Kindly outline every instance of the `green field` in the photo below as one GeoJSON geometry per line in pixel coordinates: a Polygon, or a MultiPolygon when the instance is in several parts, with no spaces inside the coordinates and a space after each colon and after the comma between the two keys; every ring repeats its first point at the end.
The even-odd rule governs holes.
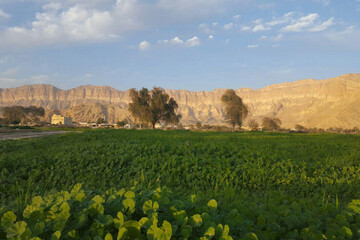
{"type": "Polygon", "coordinates": [[[38,237],[42,239],[147,239],[217,239],[259,239],[360,239],[360,137],[353,135],[266,133],[259,132],[239,133],[133,130],[99,130],[33,139],[0,142],[0,215],[2,219],[0,238],[27,239],[38,237]],[[82,191],[77,187],[73,188],[76,183],[82,183],[82,191]]]}

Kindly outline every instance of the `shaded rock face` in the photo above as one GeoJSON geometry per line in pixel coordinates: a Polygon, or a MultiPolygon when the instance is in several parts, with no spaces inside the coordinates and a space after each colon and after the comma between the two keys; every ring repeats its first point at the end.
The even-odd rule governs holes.
{"type": "MultiPolygon", "coordinates": [[[[277,84],[256,90],[245,88],[236,89],[237,93],[249,107],[250,113],[248,119],[253,118],[259,121],[265,116],[272,116],[280,118],[284,127],[293,127],[296,123],[308,127],[316,127],[321,128],[338,127],[347,128],[360,127],[360,79],[360,74],[347,74],[342,76],[325,80],[316,80],[312,79],[295,81],[291,83],[277,84]]],[[[62,90],[50,85],[28,85],[16,88],[0,89],[0,107],[5,106],[18,105],[27,106],[32,105],[41,106],[49,110],[58,110],[64,115],[73,117],[73,121],[82,122],[95,121],[101,116],[111,123],[116,122],[130,116],[127,108],[130,101],[128,91],[121,91],[105,86],[82,86],[68,90],[62,90]]],[[[203,124],[224,124],[224,110],[220,99],[226,89],[216,89],[212,91],[195,92],[184,90],[165,90],[168,94],[176,100],[179,106],[178,110],[182,117],[181,123],[190,124],[200,120],[203,124]]]]}

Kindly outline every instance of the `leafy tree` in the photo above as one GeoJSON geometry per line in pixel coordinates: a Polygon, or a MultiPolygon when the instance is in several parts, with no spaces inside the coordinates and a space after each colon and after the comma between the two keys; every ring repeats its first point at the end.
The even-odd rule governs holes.
{"type": "Polygon", "coordinates": [[[137,120],[143,123],[150,123],[153,129],[155,128],[155,124],[161,122],[165,122],[166,124],[173,123],[178,123],[181,116],[175,112],[178,107],[178,105],[174,99],[169,97],[161,88],[154,87],[152,91],[150,91],[146,88],[142,88],[142,89],[138,91],[135,89],[130,89],[130,97],[132,101],[129,105],[129,110],[133,117],[137,120]]]}
{"type": "Polygon", "coordinates": [[[252,131],[256,131],[258,129],[259,125],[259,124],[256,120],[252,119],[250,121],[249,119],[248,125],[252,131]]]}
{"type": "Polygon", "coordinates": [[[196,122],[196,127],[199,129],[203,128],[202,127],[202,123],[199,121],[196,122]]]}
{"type": "Polygon", "coordinates": [[[281,122],[280,119],[276,118],[274,118],[264,117],[262,123],[263,128],[267,130],[276,130],[280,129],[281,122]]]}
{"type": "Polygon", "coordinates": [[[246,118],[248,114],[248,110],[247,106],[243,103],[242,99],[238,96],[234,90],[230,89],[228,89],[221,98],[221,100],[225,106],[225,110],[226,118],[228,122],[234,129],[237,124],[240,128],[241,127],[244,119],[246,118]]]}
{"type": "Polygon", "coordinates": [[[123,127],[130,122],[126,119],[125,119],[121,121],[116,122],[118,123],[116,124],[121,127],[123,127]]]}
{"type": "Polygon", "coordinates": [[[32,121],[38,121],[39,117],[43,117],[45,115],[45,111],[44,108],[40,107],[30,106],[31,107],[14,106],[10,106],[8,107],[4,107],[2,110],[5,121],[9,123],[17,123],[22,122],[26,119],[32,121]]]}
{"type": "Polygon", "coordinates": [[[107,123],[105,119],[103,118],[98,118],[97,123],[98,124],[100,124],[107,123]]]}
{"type": "Polygon", "coordinates": [[[307,129],[301,125],[297,124],[295,126],[295,130],[298,131],[303,131],[307,129]]]}

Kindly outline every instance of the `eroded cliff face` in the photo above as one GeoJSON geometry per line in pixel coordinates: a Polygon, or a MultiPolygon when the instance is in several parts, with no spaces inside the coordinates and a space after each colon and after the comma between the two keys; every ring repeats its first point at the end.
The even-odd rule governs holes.
{"type": "MultiPolygon", "coordinates": [[[[242,97],[245,103],[250,107],[250,117],[260,121],[264,116],[274,116],[281,119],[284,127],[292,127],[296,124],[300,124],[306,127],[317,127],[321,128],[338,127],[347,128],[360,127],[360,82],[360,74],[347,74],[339,77],[325,80],[316,80],[312,79],[295,81],[291,83],[277,84],[256,90],[245,88],[236,89],[237,94],[242,97]]],[[[105,86],[82,86],[68,90],[62,90],[50,85],[29,85],[16,88],[6,89],[0,89],[0,106],[21,105],[25,106],[32,105],[41,106],[47,109],[58,110],[64,115],[73,117],[74,121],[80,122],[85,121],[95,121],[100,117],[104,117],[110,122],[116,122],[130,116],[127,110],[130,99],[127,91],[121,91],[105,86]]],[[[220,98],[226,89],[216,89],[212,91],[195,92],[184,90],[166,90],[167,93],[177,101],[182,118],[182,123],[189,124],[200,120],[204,124],[224,124],[224,113],[220,98]]]]}

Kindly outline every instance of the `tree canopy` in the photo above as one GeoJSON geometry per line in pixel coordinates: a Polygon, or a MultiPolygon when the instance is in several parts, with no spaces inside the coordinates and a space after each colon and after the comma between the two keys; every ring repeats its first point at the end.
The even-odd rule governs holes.
{"type": "Polygon", "coordinates": [[[264,129],[269,130],[278,130],[280,127],[281,123],[280,119],[276,118],[274,118],[264,117],[263,122],[262,120],[262,125],[264,129]]]}
{"type": "Polygon", "coordinates": [[[154,130],[156,123],[164,122],[166,125],[171,123],[175,124],[179,122],[181,116],[175,112],[178,107],[178,105],[174,99],[169,97],[161,88],[154,87],[150,92],[147,88],[143,88],[138,91],[135,89],[130,89],[130,97],[132,101],[129,105],[129,110],[133,117],[138,121],[142,123],[150,123],[154,130]]]}
{"type": "Polygon", "coordinates": [[[43,117],[45,115],[45,111],[44,108],[40,107],[32,106],[27,107],[17,106],[10,106],[8,107],[4,107],[2,110],[3,116],[5,120],[5,122],[12,123],[19,123],[25,121],[38,121],[39,117],[43,117]]]}
{"type": "Polygon", "coordinates": [[[237,124],[240,128],[241,127],[244,119],[246,118],[248,114],[248,110],[247,106],[243,103],[242,99],[238,96],[234,90],[230,89],[229,89],[222,95],[221,100],[225,106],[225,112],[226,118],[228,122],[234,129],[237,124]]]}

